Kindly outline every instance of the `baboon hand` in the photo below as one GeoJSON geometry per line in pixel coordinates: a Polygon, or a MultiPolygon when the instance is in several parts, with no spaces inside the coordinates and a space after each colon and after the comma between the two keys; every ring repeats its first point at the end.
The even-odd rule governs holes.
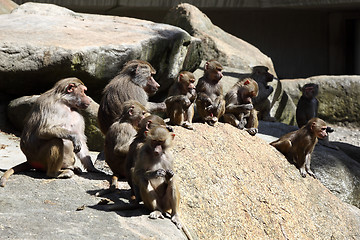
{"type": "Polygon", "coordinates": [[[156,175],[154,176],[159,177],[165,177],[167,173],[164,169],[160,169],[156,170],[156,175]]]}
{"type": "Polygon", "coordinates": [[[70,139],[73,143],[74,149],[74,153],[76,153],[80,152],[81,148],[81,142],[79,138],[78,139],[77,135],[70,135],[70,139]]]}

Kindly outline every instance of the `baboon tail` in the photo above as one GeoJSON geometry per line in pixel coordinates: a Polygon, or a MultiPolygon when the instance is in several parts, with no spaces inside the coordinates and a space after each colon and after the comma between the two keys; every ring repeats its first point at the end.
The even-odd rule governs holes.
{"type": "Polygon", "coordinates": [[[32,169],[29,163],[28,162],[24,162],[20,164],[19,164],[14,167],[7,170],[1,178],[0,181],[0,186],[3,187],[5,186],[7,181],[9,177],[15,173],[24,171],[32,169]]]}

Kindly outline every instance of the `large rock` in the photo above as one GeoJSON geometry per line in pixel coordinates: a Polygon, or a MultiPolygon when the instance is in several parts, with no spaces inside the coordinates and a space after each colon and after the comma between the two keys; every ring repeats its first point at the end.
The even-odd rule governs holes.
{"type": "MultiPolygon", "coordinates": [[[[319,85],[319,94],[317,98],[319,101],[319,107],[318,116],[328,122],[332,123],[345,122],[359,124],[360,122],[360,76],[316,76],[305,79],[301,79],[281,80],[283,89],[292,99],[295,104],[296,105],[301,95],[301,89],[304,84],[309,83],[315,83],[319,85]]],[[[295,114],[295,112],[290,112],[287,114],[295,114]]]]}
{"type": "Polygon", "coordinates": [[[176,172],[180,177],[181,203],[182,215],[185,223],[198,235],[199,239],[358,239],[360,235],[360,209],[343,202],[322,185],[320,181],[310,177],[302,178],[296,168],[287,161],[281,153],[257,136],[251,137],[247,132],[238,130],[227,124],[219,124],[214,127],[195,123],[193,132],[180,127],[175,127],[176,134],[173,152],[175,157],[176,172]]]}
{"type": "Polygon", "coordinates": [[[17,4],[10,0],[0,0],[0,14],[7,14],[9,13],[18,6],[17,4]]]}
{"type": "Polygon", "coordinates": [[[185,3],[181,3],[176,7],[171,9],[165,17],[164,22],[181,28],[185,30],[193,36],[202,40],[203,53],[203,57],[205,60],[216,59],[224,65],[238,69],[245,73],[251,72],[251,68],[258,65],[267,66],[272,74],[276,75],[273,64],[270,58],[263,54],[260,50],[248,43],[224,31],[218,27],[212,24],[211,20],[195,6],[185,3]]]}
{"type": "MultiPolygon", "coordinates": [[[[87,144],[90,150],[97,151],[102,151],[104,144],[104,136],[101,132],[98,126],[97,119],[97,115],[99,104],[94,101],[92,101],[90,105],[87,109],[81,111],[82,116],[83,115],[85,123],[85,133],[87,137],[87,144]]],[[[34,95],[30,96],[26,96],[15,99],[10,102],[7,108],[7,114],[8,118],[11,123],[17,130],[22,131],[26,120],[26,116],[37,99],[40,95],[34,95]]]]}
{"type": "Polygon", "coordinates": [[[65,8],[49,4],[25,3],[9,14],[0,15],[0,91],[14,94],[18,96],[36,94],[40,93],[48,89],[59,79],[70,76],[75,76],[83,80],[88,87],[89,95],[98,100],[103,87],[107,82],[119,72],[126,61],[133,59],[142,59],[150,62],[158,72],[154,78],[162,85],[162,89],[166,89],[171,83],[170,79],[174,78],[180,70],[195,69],[200,62],[199,53],[199,40],[192,37],[186,32],[178,27],[141,20],[123,17],[106,16],[76,13],[65,8]]]}

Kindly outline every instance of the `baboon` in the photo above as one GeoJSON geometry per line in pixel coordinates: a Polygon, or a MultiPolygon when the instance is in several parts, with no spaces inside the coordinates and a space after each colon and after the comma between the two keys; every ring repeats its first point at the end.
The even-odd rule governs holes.
{"type": "Polygon", "coordinates": [[[131,174],[132,170],[131,170],[134,166],[135,160],[137,156],[137,154],[139,150],[145,142],[146,138],[145,132],[150,130],[155,127],[160,126],[167,128],[170,132],[174,131],[170,128],[172,127],[167,126],[164,120],[160,117],[156,115],[151,115],[142,119],[139,124],[139,129],[136,135],[134,140],[132,142],[129,147],[129,150],[126,159],[126,170],[128,183],[131,188],[131,195],[130,199],[131,201],[135,200],[135,195],[132,180],[131,174]]]}
{"type": "Polygon", "coordinates": [[[240,129],[246,128],[246,131],[251,135],[255,135],[258,131],[258,122],[257,113],[253,106],[252,102],[252,98],[256,97],[258,93],[258,84],[252,78],[247,78],[238,81],[228,92],[225,96],[226,106],[226,111],[224,115],[224,121],[240,129]]]}
{"type": "MultiPolygon", "coordinates": [[[[120,117],[110,127],[107,133],[106,133],[104,150],[105,156],[105,160],[108,165],[113,173],[110,190],[111,191],[117,190],[118,178],[128,178],[128,172],[126,169],[126,157],[129,151],[129,147],[135,137],[139,128],[140,121],[148,115],[145,107],[138,102],[133,100],[125,102],[123,106],[123,112],[120,117]]],[[[102,191],[96,195],[102,195],[110,191],[103,191],[102,191]]]]}
{"type": "MultiPolygon", "coordinates": [[[[299,100],[297,105],[296,112],[296,120],[299,128],[300,128],[306,124],[310,119],[318,116],[318,110],[319,102],[316,97],[318,95],[319,87],[317,84],[313,83],[309,83],[304,85],[301,89],[302,91],[302,95],[299,100]]],[[[319,141],[324,146],[338,150],[338,147],[331,144],[330,145],[329,139],[329,135],[319,141]]],[[[326,130],[327,133],[331,133],[335,130],[328,126],[326,130]]]]}
{"type": "Polygon", "coordinates": [[[88,89],[84,86],[83,82],[76,78],[66,78],[57,82],[52,89],[40,95],[27,115],[26,123],[21,136],[20,147],[26,157],[27,161],[7,170],[1,179],[1,186],[5,186],[6,180],[14,173],[34,169],[42,170],[46,172],[47,176],[58,178],[68,178],[74,176],[74,171],[79,170],[74,168],[75,158],[75,152],[78,157],[85,168],[89,171],[93,171],[97,172],[91,160],[86,142],[86,137],[84,133],[84,120],[78,111],[81,109],[85,109],[90,105],[91,101],[84,92],[88,89]]]}
{"type": "Polygon", "coordinates": [[[300,128],[305,125],[310,119],[315,117],[317,116],[319,103],[316,97],[318,94],[318,85],[313,83],[309,83],[304,85],[301,90],[302,90],[302,95],[299,100],[297,105],[296,112],[296,120],[299,127],[300,128]]]}
{"type": "Polygon", "coordinates": [[[283,154],[289,161],[294,163],[300,171],[301,177],[306,177],[306,173],[315,178],[316,178],[315,174],[311,171],[310,167],[311,159],[311,155],[318,140],[318,138],[322,139],[327,136],[327,131],[326,133],[327,125],[323,120],[319,118],[311,118],[307,123],[299,129],[295,131],[286,134],[275,141],[270,143],[273,146],[283,154]]]}
{"type": "Polygon", "coordinates": [[[176,82],[171,86],[169,90],[168,97],[165,101],[167,114],[169,116],[170,120],[169,124],[178,125],[182,126],[189,129],[193,129],[192,125],[192,121],[194,114],[194,102],[196,98],[196,92],[194,82],[195,84],[195,79],[194,75],[190,72],[182,71],[179,75],[176,82]]]}
{"type": "Polygon", "coordinates": [[[126,63],[121,72],[104,87],[102,99],[101,98],[98,114],[98,120],[101,131],[105,134],[115,119],[119,117],[122,112],[123,103],[128,100],[135,100],[139,102],[149,111],[152,112],[160,111],[165,112],[166,108],[165,103],[154,103],[148,101],[149,96],[154,95],[160,86],[154,79],[152,75],[156,74],[156,70],[148,62],[140,60],[133,60],[126,63]]]}
{"type": "Polygon", "coordinates": [[[177,178],[173,170],[173,158],[170,152],[170,148],[175,134],[171,133],[167,128],[161,125],[150,127],[150,130],[142,132],[145,134],[145,142],[138,146],[134,167],[131,169],[132,175],[133,188],[135,188],[136,198],[136,203],[125,205],[118,205],[116,204],[106,207],[107,210],[117,211],[135,209],[140,207],[139,202],[143,201],[145,207],[151,211],[149,218],[153,219],[164,218],[164,213],[167,213],[171,215],[171,221],[180,229],[184,232],[188,239],[193,239],[186,226],[181,223],[179,213],[180,193],[177,186],[177,178]]]}
{"type": "Polygon", "coordinates": [[[200,78],[196,87],[197,97],[196,101],[196,105],[197,111],[202,121],[204,121],[210,125],[213,126],[225,112],[225,102],[223,94],[223,90],[222,85],[220,81],[223,76],[222,72],[223,68],[221,64],[214,60],[209,60],[204,67],[204,76],[200,78]]]}
{"type": "Polygon", "coordinates": [[[268,72],[269,69],[265,66],[256,66],[252,68],[252,72],[250,76],[250,78],[254,79],[257,83],[259,88],[259,92],[257,96],[253,98],[253,104],[258,113],[258,119],[266,121],[273,121],[277,120],[275,118],[270,116],[270,112],[271,106],[270,100],[268,99],[269,95],[273,92],[273,87],[268,85],[268,83],[273,81],[274,77],[271,73],[268,72]]]}

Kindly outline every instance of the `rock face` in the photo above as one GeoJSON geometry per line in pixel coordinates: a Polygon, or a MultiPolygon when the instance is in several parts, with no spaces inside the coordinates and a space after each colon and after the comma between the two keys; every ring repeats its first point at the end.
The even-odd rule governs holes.
{"type": "Polygon", "coordinates": [[[292,165],[277,151],[267,143],[256,136],[252,137],[244,131],[240,131],[227,124],[220,124],[214,127],[210,127],[204,124],[194,124],[195,131],[191,132],[181,127],[175,127],[176,138],[173,151],[175,158],[176,172],[180,179],[180,188],[182,196],[181,207],[184,222],[198,235],[199,239],[356,239],[360,237],[360,210],[353,206],[342,202],[317,180],[309,177],[305,178],[301,177],[298,170],[292,165]]]}
{"type": "MultiPolygon", "coordinates": [[[[102,151],[104,144],[104,136],[101,132],[98,126],[97,119],[97,114],[99,106],[95,101],[92,101],[90,105],[86,110],[82,110],[81,113],[83,115],[85,123],[85,134],[87,137],[87,144],[90,150],[95,151],[102,151]]],[[[27,114],[31,108],[33,104],[40,95],[34,95],[32,96],[26,96],[12,100],[9,104],[7,108],[7,112],[8,118],[12,124],[17,130],[21,131],[23,130],[24,122],[27,114]]]]}
{"type": "Polygon", "coordinates": [[[18,6],[17,4],[10,0],[0,0],[0,14],[7,14],[11,12],[12,10],[18,6]]]}
{"type": "Polygon", "coordinates": [[[328,122],[334,123],[339,122],[346,122],[359,124],[360,120],[360,76],[316,76],[304,79],[281,80],[284,91],[288,93],[296,105],[301,95],[301,89],[304,84],[309,83],[315,83],[319,85],[319,94],[317,98],[319,101],[319,109],[318,116],[328,122]]]}
{"type": "MultiPolygon", "coordinates": [[[[311,168],[315,173],[320,182],[342,201],[360,207],[360,143],[356,140],[360,134],[359,129],[353,129],[343,128],[339,126],[331,126],[335,131],[329,135],[329,142],[331,147],[327,147],[323,140],[318,142],[312,155],[311,168]],[[341,139],[341,136],[348,136],[354,140],[348,141],[345,139],[341,139]],[[338,151],[333,148],[338,146],[338,151]]],[[[269,142],[273,141],[287,133],[299,129],[295,126],[291,126],[281,123],[274,123],[261,121],[259,125],[259,137],[269,142]]]]}
{"type": "Polygon", "coordinates": [[[251,68],[258,65],[267,66],[272,74],[276,75],[273,64],[270,58],[263,54],[260,50],[248,43],[224,31],[218,27],[212,24],[210,19],[196,7],[186,3],[182,3],[169,11],[164,20],[164,22],[181,28],[185,30],[193,36],[202,40],[203,56],[204,60],[216,59],[224,65],[238,69],[245,73],[251,72],[251,68]]]}
{"type": "Polygon", "coordinates": [[[141,59],[150,62],[158,72],[155,78],[165,89],[172,82],[167,80],[174,78],[180,70],[195,69],[200,62],[198,40],[192,37],[182,29],[170,25],[153,23],[153,22],[123,17],[105,16],[76,13],[65,8],[49,4],[25,3],[9,14],[0,15],[0,87],[1,91],[14,94],[18,96],[25,95],[38,94],[48,89],[59,79],[70,76],[75,76],[83,80],[88,87],[88,92],[99,97],[104,85],[119,72],[126,61],[134,59],[141,59]]]}

